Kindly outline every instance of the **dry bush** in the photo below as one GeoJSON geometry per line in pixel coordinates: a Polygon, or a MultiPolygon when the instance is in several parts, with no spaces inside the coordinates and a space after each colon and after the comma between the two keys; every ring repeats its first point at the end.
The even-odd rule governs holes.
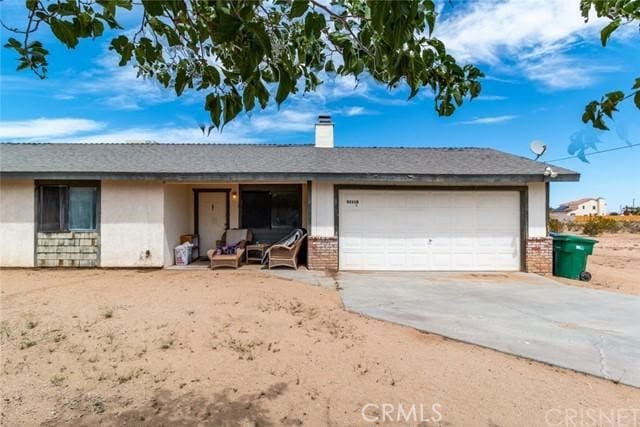
{"type": "Polygon", "coordinates": [[[554,218],[550,218],[549,221],[549,231],[558,233],[564,231],[564,224],[563,222],[559,220],[554,218]]]}
{"type": "Polygon", "coordinates": [[[609,232],[616,233],[620,228],[619,224],[614,219],[603,217],[596,216],[589,219],[583,226],[583,233],[590,236],[596,236],[605,232],[609,232]]]}

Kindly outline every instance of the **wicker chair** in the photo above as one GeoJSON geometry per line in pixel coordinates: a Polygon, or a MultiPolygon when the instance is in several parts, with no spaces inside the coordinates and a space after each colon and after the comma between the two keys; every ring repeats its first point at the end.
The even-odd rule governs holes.
{"type": "Polygon", "coordinates": [[[228,267],[237,269],[240,265],[245,252],[244,244],[251,239],[251,232],[246,229],[229,229],[223,234],[222,239],[216,242],[217,247],[223,246],[226,244],[234,244],[240,242],[244,242],[238,249],[237,247],[235,254],[216,254],[217,249],[210,249],[207,253],[210,263],[211,270],[213,269],[224,267],[228,267]]]}
{"type": "Polygon", "coordinates": [[[274,245],[269,248],[265,256],[268,256],[268,268],[279,266],[289,267],[294,269],[298,269],[297,257],[303,242],[306,238],[308,234],[303,234],[299,239],[289,246],[281,244],[274,245]]]}

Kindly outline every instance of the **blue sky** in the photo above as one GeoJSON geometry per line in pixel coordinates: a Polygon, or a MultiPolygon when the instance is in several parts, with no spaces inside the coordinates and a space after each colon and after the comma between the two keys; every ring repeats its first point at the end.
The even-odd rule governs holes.
{"type": "MultiPolygon", "coordinates": [[[[612,89],[628,89],[640,71],[640,36],[636,25],[620,29],[605,49],[600,46],[598,33],[603,23],[595,21],[585,24],[579,13],[577,0],[518,0],[486,1],[443,3],[436,31],[459,61],[477,64],[487,75],[480,98],[464,105],[450,118],[441,118],[434,113],[431,96],[426,90],[410,102],[406,101],[406,91],[390,92],[365,78],[356,86],[353,80],[328,78],[317,93],[297,96],[287,101],[279,110],[274,107],[244,115],[226,127],[222,133],[204,139],[196,125],[208,120],[201,104],[206,93],[190,92],[180,98],[150,82],[136,79],[135,70],[117,67],[114,55],[107,50],[108,38],[84,41],[74,51],[63,48],[44,32],[39,37],[51,51],[49,78],[43,82],[28,71],[16,72],[14,54],[2,48],[0,71],[0,140],[18,142],[50,141],[59,142],[122,142],[134,140],[152,140],[162,142],[203,142],[312,143],[315,116],[330,112],[335,123],[336,144],[340,146],[477,146],[490,147],[529,157],[529,143],[536,138],[550,146],[543,159],[547,161],[567,157],[568,146],[576,136],[600,139],[599,150],[640,142],[640,114],[629,101],[617,115],[611,132],[596,132],[581,123],[580,117],[585,103],[612,89]]],[[[562,160],[555,163],[582,173],[581,183],[560,183],[552,185],[551,203],[591,196],[604,196],[613,211],[635,199],[640,205],[640,146],[592,156],[589,165],[576,159],[562,160]]],[[[20,26],[25,22],[21,1],[0,3],[2,18],[9,25],[20,26]]],[[[135,15],[124,19],[126,25],[134,25],[135,15]]],[[[10,36],[3,30],[2,43],[10,36]]]]}

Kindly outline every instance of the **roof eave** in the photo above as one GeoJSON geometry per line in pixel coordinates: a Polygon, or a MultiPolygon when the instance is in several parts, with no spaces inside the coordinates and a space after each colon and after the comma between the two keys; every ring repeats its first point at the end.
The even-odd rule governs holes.
{"type": "Polygon", "coordinates": [[[151,172],[11,172],[1,171],[0,179],[11,180],[27,179],[42,180],[134,180],[157,181],[283,181],[304,181],[313,180],[350,182],[361,181],[411,183],[476,183],[489,184],[542,182],[557,181],[572,182],[579,181],[581,174],[559,174],[553,178],[547,177],[542,174],[416,174],[338,173],[310,173],[306,172],[284,173],[280,172],[226,173],[173,173],[151,172]]]}

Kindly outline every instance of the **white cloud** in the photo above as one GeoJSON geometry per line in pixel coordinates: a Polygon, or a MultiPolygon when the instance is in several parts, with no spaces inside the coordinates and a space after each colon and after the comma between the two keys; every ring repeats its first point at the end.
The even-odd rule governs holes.
{"type": "Polygon", "coordinates": [[[176,99],[175,92],[162,86],[154,80],[138,77],[136,69],[132,65],[118,66],[116,54],[109,51],[104,53],[96,59],[94,67],[73,76],[73,85],[66,81],[54,96],[60,99],[72,99],[88,95],[94,98],[103,105],[116,110],[139,110],[146,106],[170,102],[176,99]]]}
{"type": "Polygon", "coordinates": [[[577,44],[586,41],[599,43],[598,31],[607,21],[592,16],[586,24],[580,13],[578,1],[562,0],[509,0],[503,1],[485,0],[471,3],[456,3],[447,11],[448,15],[439,24],[436,35],[444,41],[448,49],[460,61],[491,65],[508,73],[523,74],[528,78],[550,88],[566,88],[584,86],[592,83],[595,78],[579,80],[570,77],[571,73],[581,72],[585,75],[612,70],[595,64],[589,59],[579,59],[571,57],[569,50],[577,44]]]}
{"type": "Polygon", "coordinates": [[[272,112],[268,111],[258,113],[249,119],[248,126],[258,132],[298,132],[313,131],[313,125],[318,114],[321,110],[315,112],[311,110],[303,111],[290,105],[281,110],[272,112]]]}
{"type": "Polygon", "coordinates": [[[370,112],[363,107],[361,106],[350,106],[352,107],[347,107],[342,110],[341,114],[342,114],[348,117],[355,116],[364,115],[369,113],[370,112]]]}
{"type": "Polygon", "coordinates": [[[455,122],[458,124],[469,125],[494,124],[501,123],[513,120],[518,117],[515,115],[502,115],[498,116],[479,117],[471,120],[455,122]]]}
{"type": "Polygon", "coordinates": [[[508,97],[499,95],[481,95],[476,98],[473,100],[482,101],[500,101],[508,99],[508,97]]]}
{"type": "Polygon", "coordinates": [[[70,136],[88,132],[96,131],[104,128],[107,124],[89,119],[73,118],[37,118],[39,119],[12,121],[2,121],[0,128],[0,138],[7,141],[12,140],[27,140],[58,137],[70,136]]]}

